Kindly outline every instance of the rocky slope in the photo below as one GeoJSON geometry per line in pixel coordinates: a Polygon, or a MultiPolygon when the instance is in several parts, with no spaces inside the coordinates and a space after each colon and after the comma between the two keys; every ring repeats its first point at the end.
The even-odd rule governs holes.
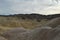
{"type": "Polygon", "coordinates": [[[22,28],[15,28],[17,29],[14,28],[4,32],[1,34],[0,35],[8,40],[60,40],[60,25],[59,27],[60,23],[60,20],[59,22],[60,18],[59,16],[58,18],[52,19],[52,20],[47,23],[49,24],[43,25],[45,26],[35,28],[35,29],[30,30],[22,28]],[[52,23],[52,24],[51,25],[51,23],[52,23]],[[21,31],[22,31],[22,32],[21,33],[21,31]]]}

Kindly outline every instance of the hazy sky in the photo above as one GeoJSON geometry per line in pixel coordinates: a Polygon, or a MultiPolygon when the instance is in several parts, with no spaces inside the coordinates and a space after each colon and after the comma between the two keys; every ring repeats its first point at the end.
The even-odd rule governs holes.
{"type": "Polygon", "coordinates": [[[51,14],[60,13],[60,1],[58,0],[0,0],[0,14],[12,14],[25,13],[23,14],[28,13],[33,13],[46,14],[51,14]]]}

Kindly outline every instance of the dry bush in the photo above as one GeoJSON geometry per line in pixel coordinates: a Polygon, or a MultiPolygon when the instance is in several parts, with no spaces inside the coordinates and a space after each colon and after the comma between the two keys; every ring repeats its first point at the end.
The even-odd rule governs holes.
{"type": "Polygon", "coordinates": [[[30,29],[37,27],[39,24],[39,26],[43,25],[48,21],[44,19],[42,20],[39,21],[41,22],[37,22],[37,20],[33,19],[35,20],[25,19],[25,20],[20,18],[19,20],[17,17],[0,17],[0,26],[5,27],[13,27],[11,28],[16,27],[22,27],[30,29]]]}

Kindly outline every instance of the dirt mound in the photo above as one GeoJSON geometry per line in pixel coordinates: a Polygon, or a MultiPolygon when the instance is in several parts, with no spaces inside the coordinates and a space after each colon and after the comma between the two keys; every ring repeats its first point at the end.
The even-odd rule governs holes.
{"type": "Polygon", "coordinates": [[[8,40],[60,40],[60,26],[57,26],[56,28],[51,28],[51,27],[41,27],[41,28],[36,28],[37,29],[29,30],[27,31],[26,29],[25,31],[22,32],[19,32],[23,30],[20,30],[19,31],[14,29],[12,30],[7,31],[2,34],[3,37],[5,37],[6,39],[8,39],[8,40]],[[14,32],[13,30],[15,30],[14,32]],[[13,32],[12,32],[13,31],[13,32]]]}
{"type": "Polygon", "coordinates": [[[4,38],[5,37],[0,36],[0,40],[8,40],[4,38]]]}
{"type": "Polygon", "coordinates": [[[59,18],[55,18],[48,22],[45,26],[49,26],[53,28],[54,28],[59,25],[60,25],[60,16],[59,18]]]}
{"type": "Polygon", "coordinates": [[[58,26],[57,28],[51,29],[47,34],[47,40],[60,40],[60,28],[58,26]]]}
{"type": "Polygon", "coordinates": [[[49,30],[51,30],[50,26],[48,29],[46,26],[45,30],[42,26],[42,28],[38,28],[31,30],[23,32],[21,32],[19,31],[23,31],[21,30],[18,31],[14,29],[15,31],[11,30],[7,31],[2,34],[2,36],[8,39],[9,40],[45,40],[42,38],[45,38],[46,34],[49,30]],[[12,33],[12,31],[13,31],[13,32],[12,33]]]}
{"type": "MultiPolygon", "coordinates": [[[[31,30],[23,32],[19,32],[22,30],[18,31],[18,30],[15,31],[11,30],[4,32],[2,36],[8,39],[9,40],[60,40],[60,28],[59,27],[55,28],[47,27],[40,27],[42,28],[38,28],[31,30]],[[12,33],[12,31],[13,31],[13,32],[12,33]]],[[[15,30],[15,29],[14,28],[14,30],[15,30]]]]}

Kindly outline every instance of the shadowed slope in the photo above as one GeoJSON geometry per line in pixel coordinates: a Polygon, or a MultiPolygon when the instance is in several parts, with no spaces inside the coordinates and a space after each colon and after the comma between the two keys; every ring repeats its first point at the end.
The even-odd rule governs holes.
{"type": "Polygon", "coordinates": [[[2,35],[4,37],[7,38],[8,40],[44,40],[47,32],[50,30],[51,30],[51,27],[45,27],[46,28],[42,27],[42,28],[37,28],[32,30],[29,30],[24,32],[19,32],[23,30],[20,30],[18,31],[18,29],[17,30],[15,29],[4,32],[2,35]],[[15,30],[14,32],[13,30],[15,30]],[[13,32],[12,31],[13,31],[13,32]],[[16,31],[16,32],[15,31],[16,31]]]}
{"type": "Polygon", "coordinates": [[[0,35],[2,36],[9,40],[60,40],[60,25],[59,27],[60,23],[60,17],[58,18],[53,19],[44,26],[43,27],[39,27],[35,29],[31,30],[27,30],[23,28],[17,28],[11,29],[7,31],[3,32],[4,33],[0,35]],[[47,26],[47,27],[46,28],[46,26],[47,26]],[[49,28],[49,26],[50,26],[50,27],[49,28]],[[51,29],[51,27],[52,27],[52,28],[51,29]]]}
{"type": "Polygon", "coordinates": [[[41,27],[41,28],[36,28],[37,29],[29,30],[24,32],[19,32],[23,30],[18,31],[15,29],[4,32],[2,35],[3,37],[5,37],[6,39],[8,39],[8,40],[60,40],[60,26],[57,26],[56,28],[51,28],[51,27],[41,27]],[[15,30],[14,32],[13,30],[15,30]],[[15,31],[17,31],[16,33],[15,31]],[[13,32],[12,32],[13,31],[13,32]]]}
{"type": "Polygon", "coordinates": [[[60,40],[60,25],[58,28],[58,26],[55,28],[50,30],[47,34],[47,40],[60,40]]]}
{"type": "Polygon", "coordinates": [[[56,18],[55,18],[48,22],[45,26],[49,26],[53,28],[54,28],[59,25],[60,25],[60,17],[56,18]]]}
{"type": "Polygon", "coordinates": [[[0,36],[0,40],[8,40],[4,38],[5,37],[0,36]]]}

